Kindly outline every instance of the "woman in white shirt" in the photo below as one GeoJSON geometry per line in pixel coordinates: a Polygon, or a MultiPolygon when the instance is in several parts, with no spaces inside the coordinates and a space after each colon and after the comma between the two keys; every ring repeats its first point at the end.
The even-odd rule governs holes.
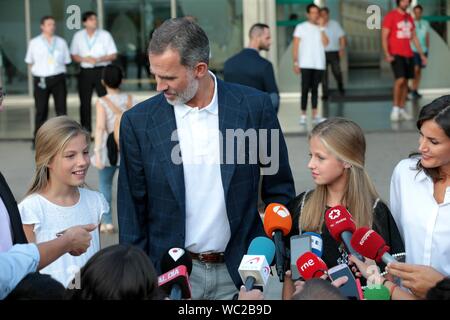
{"type": "Polygon", "coordinates": [[[111,133],[114,137],[114,141],[118,144],[118,131],[121,117],[123,112],[135,105],[138,102],[130,95],[120,91],[123,75],[121,69],[116,65],[107,65],[102,72],[102,84],[106,87],[107,95],[100,97],[96,103],[96,118],[95,141],[94,155],[91,160],[94,165],[99,171],[99,189],[106,199],[111,209],[103,215],[100,231],[110,233],[114,232],[114,227],[111,213],[112,191],[113,179],[116,171],[119,165],[118,147],[114,150],[107,146],[108,138],[111,133]],[[110,157],[111,152],[115,152],[115,157],[110,157]]]}
{"type": "Polygon", "coordinates": [[[395,167],[391,182],[390,201],[392,214],[395,220],[405,244],[407,263],[430,266],[446,276],[450,275],[450,142],[450,94],[439,98],[422,108],[417,123],[420,134],[418,153],[413,155],[408,159],[403,160],[395,167]]]}

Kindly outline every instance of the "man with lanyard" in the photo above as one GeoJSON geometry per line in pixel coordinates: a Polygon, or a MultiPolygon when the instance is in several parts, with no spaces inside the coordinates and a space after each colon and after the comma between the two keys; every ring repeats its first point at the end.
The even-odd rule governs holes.
{"type": "Polygon", "coordinates": [[[80,63],[80,70],[78,86],[80,101],[80,122],[83,127],[90,132],[92,131],[91,122],[91,100],[94,87],[99,98],[106,95],[106,90],[101,82],[102,72],[104,67],[116,59],[117,53],[117,49],[113,39],[108,31],[97,29],[97,16],[95,12],[89,11],[83,14],[82,19],[85,29],[78,31],[74,36],[71,45],[71,51],[72,57],[75,62],[80,63]]]}
{"type": "Polygon", "coordinates": [[[386,61],[391,64],[395,76],[394,91],[394,103],[390,118],[392,122],[397,122],[401,120],[412,120],[412,116],[405,111],[405,107],[408,90],[408,85],[407,80],[414,78],[414,69],[413,52],[411,48],[410,42],[414,43],[418,51],[423,64],[426,64],[427,59],[423,52],[416,34],[413,18],[406,12],[410,4],[411,0],[397,0],[397,8],[388,13],[383,21],[382,32],[382,45],[386,61]]]}
{"type": "MultiPolygon", "coordinates": [[[[416,5],[413,10],[415,18],[414,22],[415,22],[416,33],[425,56],[429,57],[428,56],[430,44],[430,35],[429,31],[430,29],[430,25],[428,21],[422,19],[423,7],[420,5],[416,5]]],[[[421,60],[420,55],[417,50],[413,43],[410,44],[414,53],[414,78],[412,88],[412,92],[413,98],[420,98],[423,96],[417,92],[418,90],[421,78],[421,69],[426,67],[421,60]]]]}
{"type": "Polygon", "coordinates": [[[26,55],[25,62],[31,66],[31,72],[33,76],[35,108],[36,108],[34,137],[42,124],[47,120],[49,97],[52,93],[55,103],[55,111],[57,116],[66,115],[67,111],[66,99],[67,95],[66,80],[65,74],[66,72],[66,67],[71,61],[67,44],[65,40],[60,37],[54,35],[55,31],[55,19],[50,16],[44,16],[41,20],[40,26],[42,33],[30,41],[26,55]]]}

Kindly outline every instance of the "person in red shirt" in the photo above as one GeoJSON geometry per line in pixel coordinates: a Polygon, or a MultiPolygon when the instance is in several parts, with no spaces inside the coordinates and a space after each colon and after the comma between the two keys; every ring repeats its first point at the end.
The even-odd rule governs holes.
{"type": "Polygon", "coordinates": [[[425,66],[427,59],[423,52],[416,34],[415,29],[414,20],[406,11],[410,5],[411,0],[397,0],[397,8],[388,13],[383,20],[382,33],[382,45],[386,61],[391,63],[395,78],[393,108],[391,114],[391,121],[408,120],[412,120],[411,115],[406,112],[405,107],[406,99],[408,92],[408,79],[414,79],[414,55],[410,43],[412,40],[416,47],[425,66]]]}

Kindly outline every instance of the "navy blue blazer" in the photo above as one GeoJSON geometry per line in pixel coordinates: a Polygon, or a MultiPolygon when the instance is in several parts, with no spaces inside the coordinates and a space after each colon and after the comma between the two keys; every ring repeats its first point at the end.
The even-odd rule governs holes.
{"type": "MultiPolygon", "coordinates": [[[[169,247],[185,247],[185,191],[183,167],[172,162],[170,154],[179,141],[171,141],[172,132],[177,129],[173,105],[168,104],[162,93],[154,97],[140,103],[123,114],[120,132],[120,147],[121,159],[118,186],[118,206],[119,242],[137,245],[147,253],[160,273],[160,260],[169,247]]],[[[285,204],[295,196],[294,183],[288,160],[287,148],[276,116],[267,94],[247,87],[226,83],[218,79],[218,104],[219,128],[222,133],[227,129],[279,129],[279,171],[274,175],[263,176],[262,185],[262,200],[266,203],[277,202],[285,204]]],[[[263,225],[257,209],[258,197],[258,188],[262,163],[252,164],[236,164],[237,152],[234,153],[234,163],[221,163],[221,174],[231,235],[229,242],[225,251],[225,261],[230,274],[237,287],[242,283],[238,273],[238,266],[250,243],[255,237],[264,235],[263,225]]],[[[240,147],[235,146],[235,151],[240,147]]]]}
{"type": "Polygon", "coordinates": [[[273,67],[271,62],[260,56],[259,52],[254,49],[248,48],[244,48],[244,49],[227,60],[224,65],[224,81],[241,84],[269,93],[279,93],[275,78],[273,67]]]}

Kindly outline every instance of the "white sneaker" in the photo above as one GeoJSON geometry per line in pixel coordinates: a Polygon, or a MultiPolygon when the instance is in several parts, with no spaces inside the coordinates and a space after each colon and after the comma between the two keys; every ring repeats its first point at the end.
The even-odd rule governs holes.
{"type": "Polygon", "coordinates": [[[413,120],[413,117],[408,113],[407,112],[404,108],[403,108],[399,110],[399,115],[401,119],[409,121],[409,120],[413,120]]]}
{"type": "Polygon", "coordinates": [[[302,125],[306,124],[306,115],[301,115],[299,122],[300,125],[302,125]]]}
{"type": "Polygon", "coordinates": [[[314,120],[313,120],[315,124],[318,124],[326,120],[326,118],[319,116],[314,117],[314,120]]]}
{"type": "Polygon", "coordinates": [[[400,121],[400,113],[398,108],[393,108],[393,109],[390,116],[390,120],[394,122],[396,122],[400,121]]]}

